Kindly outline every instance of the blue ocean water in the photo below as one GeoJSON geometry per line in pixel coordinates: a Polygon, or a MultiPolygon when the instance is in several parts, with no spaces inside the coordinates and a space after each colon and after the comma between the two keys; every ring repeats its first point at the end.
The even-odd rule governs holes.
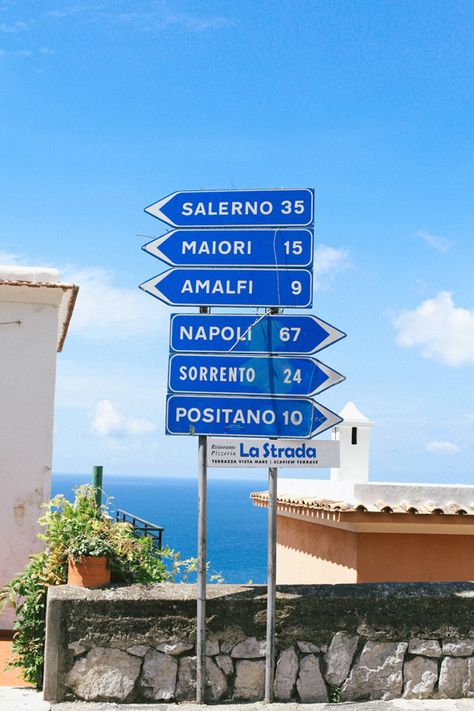
{"type": "MultiPolygon", "coordinates": [[[[250,491],[267,489],[264,480],[238,480],[208,479],[208,492],[207,555],[211,570],[222,574],[226,583],[266,583],[267,529],[267,510],[254,507],[249,498],[250,491]]],[[[163,544],[180,552],[182,559],[197,555],[197,480],[184,478],[110,477],[104,475],[103,487],[105,496],[113,498],[112,505],[154,523],[164,527],[163,544]]],[[[90,481],[90,475],[75,475],[53,474],[52,495],[62,493],[71,499],[73,487],[90,481]]]]}

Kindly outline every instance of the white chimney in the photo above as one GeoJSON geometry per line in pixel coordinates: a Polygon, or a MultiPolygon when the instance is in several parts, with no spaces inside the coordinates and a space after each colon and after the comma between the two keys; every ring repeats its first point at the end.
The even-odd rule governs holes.
{"type": "Polygon", "coordinates": [[[330,469],[331,480],[339,482],[364,483],[368,480],[370,431],[373,426],[372,422],[360,412],[353,402],[348,402],[339,414],[344,420],[332,429],[332,439],[340,441],[340,467],[330,469]]]}

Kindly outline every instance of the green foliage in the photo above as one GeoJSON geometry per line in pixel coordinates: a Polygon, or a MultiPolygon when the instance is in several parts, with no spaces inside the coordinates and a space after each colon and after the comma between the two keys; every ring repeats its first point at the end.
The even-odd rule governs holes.
{"type": "Polygon", "coordinates": [[[341,687],[337,686],[335,686],[330,688],[329,697],[329,701],[332,703],[341,703],[342,701],[342,696],[341,687]]]}
{"type": "Polygon", "coordinates": [[[98,508],[95,499],[95,491],[90,485],[75,488],[75,499],[72,503],[62,495],[55,496],[48,504],[44,504],[45,513],[38,521],[46,530],[38,536],[46,543],[46,549],[41,553],[31,556],[23,571],[0,591],[0,613],[7,603],[12,605],[16,612],[13,649],[16,656],[10,666],[21,668],[26,681],[40,687],[42,682],[44,651],[46,593],[48,586],[67,583],[68,557],[76,560],[81,556],[108,556],[113,582],[134,583],[157,583],[173,580],[175,576],[186,577],[189,562],[180,560],[179,555],[167,549],[161,551],[159,555],[153,550],[152,541],[147,537],[137,538],[128,523],[115,523],[109,513],[109,504],[98,508]]]}

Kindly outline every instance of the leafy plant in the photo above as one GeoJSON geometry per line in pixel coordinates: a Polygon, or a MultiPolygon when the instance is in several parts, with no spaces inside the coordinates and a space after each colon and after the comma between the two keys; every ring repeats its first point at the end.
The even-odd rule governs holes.
{"type": "Polygon", "coordinates": [[[126,523],[115,523],[109,513],[109,504],[98,507],[95,500],[95,491],[90,485],[75,488],[75,499],[72,503],[62,495],[55,496],[48,504],[44,504],[45,513],[38,521],[46,530],[38,536],[47,544],[45,550],[31,557],[22,572],[0,590],[0,613],[7,604],[13,605],[16,612],[13,647],[16,657],[10,662],[11,666],[21,668],[26,681],[40,687],[42,683],[44,651],[46,595],[48,586],[67,583],[68,557],[76,559],[83,555],[108,556],[114,582],[134,583],[154,583],[170,581],[177,575],[186,574],[187,561],[181,561],[178,554],[166,548],[158,554],[153,548],[151,539],[147,537],[137,538],[131,526],[126,523]]]}
{"type": "Polygon", "coordinates": [[[341,687],[337,686],[335,686],[330,688],[329,695],[329,701],[332,703],[341,703],[342,701],[342,692],[341,687]]]}

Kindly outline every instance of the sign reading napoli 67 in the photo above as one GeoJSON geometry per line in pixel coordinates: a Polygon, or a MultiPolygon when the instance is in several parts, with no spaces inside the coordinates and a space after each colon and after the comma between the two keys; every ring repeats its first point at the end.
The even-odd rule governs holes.
{"type": "Polygon", "coordinates": [[[305,227],[313,224],[314,214],[314,191],[308,187],[303,189],[274,189],[179,191],[165,197],[145,208],[145,211],[166,223],[175,227],[248,227],[271,226],[305,227]]]}

